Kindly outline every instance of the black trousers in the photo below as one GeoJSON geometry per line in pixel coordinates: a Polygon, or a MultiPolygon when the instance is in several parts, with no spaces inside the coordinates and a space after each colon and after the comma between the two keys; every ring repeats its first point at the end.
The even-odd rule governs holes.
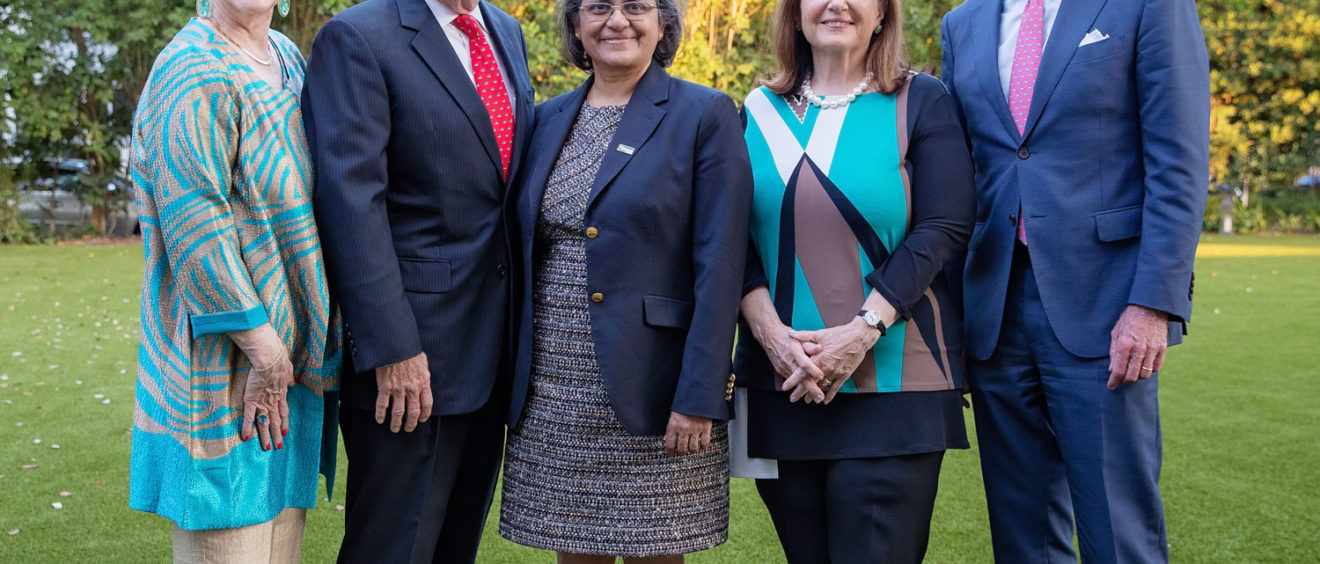
{"type": "Polygon", "coordinates": [[[794,564],[882,563],[887,564],[920,563],[926,552],[943,451],[876,458],[802,461],[779,461],[779,479],[757,480],[757,488],[769,511],[788,562],[794,564]]]}
{"type": "Polygon", "coordinates": [[[449,416],[433,416],[410,433],[391,433],[387,424],[377,424],[372,411],[346,407],[341,410],[340,421],[348,463],[344,537],[338,557],[339,563],[474,563],[495,486],[502,455],[504,434],[501,403],[493,398],[483,408],[473,413],[449,416]]]}

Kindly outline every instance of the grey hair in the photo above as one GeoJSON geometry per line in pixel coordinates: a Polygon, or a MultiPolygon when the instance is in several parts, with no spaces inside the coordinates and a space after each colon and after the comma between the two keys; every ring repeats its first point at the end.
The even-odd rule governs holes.
{"type": "MultiPolygon", "coordinates": [[[[657,43],[652,60],[664,67],[670,66],[680,46],[683,31],[682,8],[679,4],[679,0],[652,0],[656,5],[662,34],[657,43]]],[[[592,71],[593,65],[578,35],[578,14],[583,0],[558,0],[559,13],[558,17],[560,29],[562,33],[561,50],[566,61],[583,70],[592,71]]],[[[587,0],[592,2],[606,0],[587,0]]]]}

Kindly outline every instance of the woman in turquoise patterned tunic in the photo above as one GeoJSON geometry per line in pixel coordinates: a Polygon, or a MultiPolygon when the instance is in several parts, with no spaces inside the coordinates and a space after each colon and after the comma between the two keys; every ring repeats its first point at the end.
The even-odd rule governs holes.
{"type": "Polygon", "coordinates": [[[297,562],[300,553],[305,509],[315,505],[318,469],[333,471],[334,457],[333,406],[325,393],[336,388],[340,361],[340,326],[328,297],[318,236],[311,207],[312,171],[298,104],[305,60],[287,36],[268,30],[276,0],[200,0],[200,19],[191,20],[160,53],[142,94],[133,129],[132,169],[141,216],[146,261],[141,310],[142,326],[131,459],[130,506],[172,519],[175,561],[297,562]]]}
{"type": "MultiPolygon", "coordinates": [[[[972,162],[951,97],[936,78],[910,71],[902,58],[902,12],[898,0],[781,0],[772,37],[779,65],[776,76],[747,96],[745,133],[755,184],[750,225],[751,243],[735,369],[741,389],[735,396],[735,431],[745,425],[742,446],[734,445],[736,462],[749,462],[790,563],[839,562],[920,563],[925,553],[941,463],[946,449],[968,448],[962,416],[961,313],[956,276],[945,275],[946,266],[956,267],[966,248],[976,214],[972,162]]],[[[736,475],[749,475],[739,463],[736,475]]]]}

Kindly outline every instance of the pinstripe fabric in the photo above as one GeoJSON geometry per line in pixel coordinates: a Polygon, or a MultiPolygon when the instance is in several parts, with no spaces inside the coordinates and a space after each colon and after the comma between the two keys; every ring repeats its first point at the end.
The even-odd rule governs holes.
{"type": "Polygon", "coordinates": [[[311,209],[312,170],[299,109],[303,61],[295,45],[278,32],[271,32],[287,73],[282,88],[259,81],[236,49],[196,19],[184,27],[160,54],[142,94],[134,124],[131,162],[144,239],[145,267],[141,312],[142,322],[131,468],[130,506],[161,514],[187,530],[236,527],[268,521],[286,507],[310,507],[314,504],[324,404],[322,392],[336,388],[340,359],[339,319],[327,293],[318,235],[311,209]],[[291,429],[281,450],[263,453],[256,441],[239,442],[243,388],[249,363],[224,333],[254,328],[269,321],[283,339],[300,384],[289,390],[291,429]]]}

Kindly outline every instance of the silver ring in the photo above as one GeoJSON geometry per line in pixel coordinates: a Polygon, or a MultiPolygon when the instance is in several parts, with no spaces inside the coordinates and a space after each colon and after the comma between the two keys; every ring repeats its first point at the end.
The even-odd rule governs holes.
{"type": "Polygon", "coordinates": [[[1153,368],[1151,367],[1147,367],[1143,366],[1141,369],[1142,371],[1147,372],[1153,372],[1153,368]]]}
{"type": "Polygon", "coordinates": [[[261,425],[265,425],[269,423],[269,420],[267,415],[263,413],[258,415],[256,419],[257,424],[261,425]]]}

